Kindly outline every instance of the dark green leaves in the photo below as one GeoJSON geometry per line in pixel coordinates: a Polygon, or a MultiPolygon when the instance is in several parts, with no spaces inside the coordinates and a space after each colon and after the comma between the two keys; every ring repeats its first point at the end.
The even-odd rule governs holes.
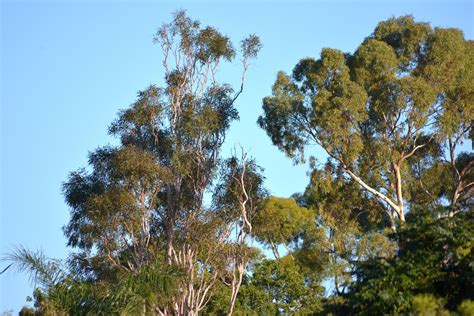
{"type": "Polygon", "coordinates": [[[357,276],[358,280],[354,285],[350,295],[352,308],[357,312],[368,314],[400,313],[411,310],[412,304],[416,307],[421,297],[416,298],[415,295],[423,293],[431,293],[438,297],[445,298],[446,308],[453,309],[465,299],[474,299],[471,289],[474,284],[472,260],[473,252],[473,223],[472,214],[468,213],[452,218],[434,219],[430,213],[425,210],[415,210],[407,220],[407,226],[396,237],[400,242],[401,248],[397,257],[389,260],[376,258],[358,263],[357,276]]]}

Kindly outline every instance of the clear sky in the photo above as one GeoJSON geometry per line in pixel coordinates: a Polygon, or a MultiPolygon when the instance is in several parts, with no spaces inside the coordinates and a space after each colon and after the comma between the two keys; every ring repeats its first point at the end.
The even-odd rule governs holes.
{"type": "MultiPolygon", "coordinates": [[[[1,85],[1,121],[0,254],[7,252],[14,246],[22,244],[32,249],[42,248],[50,257],[65,258],[68,252],[61,228],[70,217],[59,188],[69,172],[86,165],[88,151],[115,141],[106,134],[108,124],[114,119],[117,111],[134,102],[137,91],[152,83],[161,83],[163,76],[159,46],[152,45],[152,37],[157,27],[171,19],[171,13],[181,8],[187,10],[189,15],[217,28],[234,40],[235,44],[246,35],[254,32],[261,37],[264,47],[249,73],[244,93],[237,103],[241,118],[230,130],[223,153],[227,157],[235,143],[239,143],[250,152],[265,169],[266,183],[272,194],[286,196],[302,191],[308,182],[307,166],[293,167],[292,162],[273,146],[266,135],[255,123],[261,111],[261,99],[268,95],[278,70],[290,71],[299,59],[308,56],[318,57],[322,47],[333,47],[350,53],[371,33],[378,22],[394,15],[413,14],[417,20],[430,22],[432,26],[455,27],[462,29],[468,39],[474,39],[474,6],[472,1],[285,1],[189,1],[185,2],[141,1],[6,1],[1,3],[1,85]]],[[[23,275],[0,275],[0,312],[11,309],[18,311],[25,303],[25,296],[31,295],[33,287],[23,275]]],[[[234,84],[239,83],[238,66],[225,67],[222,77],[234,84]]]]}

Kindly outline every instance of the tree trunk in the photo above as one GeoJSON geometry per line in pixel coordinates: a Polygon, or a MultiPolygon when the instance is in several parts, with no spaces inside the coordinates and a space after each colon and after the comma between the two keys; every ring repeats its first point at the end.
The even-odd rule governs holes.
{"type": "Polygon", "coordinates": [[[392,164],[396,179],[396,189],[397,203],[398,209],[396,210],[399,220],[402,224],[405,222],[404,207],[403,196],[402,187],[401,168],[401,162],[395,163],[394,161],[392,164]]]}
{"type": "Polygon", "coordinates": [[[245,267],[243,266],[246,265],[242,262],[241,261],[238,265],[237,269],[238,277],[236,281],[235,278],[232,282],[232,292],[229,310],[227,315],[230,316],[232,315],[234,310],[237,297],[242,281],[245,267]]]}

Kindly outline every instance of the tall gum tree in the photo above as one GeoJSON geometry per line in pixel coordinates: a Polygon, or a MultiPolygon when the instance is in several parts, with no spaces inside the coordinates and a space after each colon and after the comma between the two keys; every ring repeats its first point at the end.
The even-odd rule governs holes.
{"type": "MultiPolygon", "coordinates": [[[[130,108],[123,110],[109,128],[111,134],[120,138],[121,144],[117,147],[100,148],[89,155],[90,168],[73,172],[64,186],[66,200],[71,208],[71,220],[64,230],[70,245],[83,251],[82,258],[91,261],[103,260],[119,271],[133,273],[162,255],[168,265],[176,268],[184,274],[170,304],[164,303],[153,307],[152,314],[197,315],[210,299],[217,281],[226,268],[225,250],[229,240],[231,223],[222,220],[220,211],[203,202],[205,194],[211,191],[220,165],[220,150],[231,122],[239,117],[234,103],[243,90],[245,76],[251,59],[256,57],[261,46],[258,36],[251,35],[240,42],[240,50],[243,69],[239,88],[235,90],[228,84],[218,82],[216,76],[222,63],[233,61],[237,53],[229,38],[223,35],[213,27],[205,26],[187,16],[184,11],[178,11],[171,23],[159,27],[154,40],[162,48],[165,87],[161,88],[152,85],[138,94],[138,99],[130,108]]],[[[244,216],[247,212],[236,205],[236,211],[244,216]]],[[[239,217],[232,217],[237,222],[239,217]]]]}
{"type": "Polygon", "coordinates": [[[472,174],[472,155],[460,155],[456,148],[471,134],[474,115],[473,105],[472,42],[464,39],[462,32],[456,29],[431,28],[428,23],[418,23],[409,15],[380,22],[373,33],[351,54],[328,48],[323,49],[319,59],[305,58],[296,65],[291,76],[279,71],[272,89],[272,95],[263,99],[264,114],[258,119],[258,124],[267,132],[273,143],[298,163],[304,162],[304,152],[308,145],[317,144],[324,149],[333,163],[342,167],[345,173],[381,205],[390,218],[392,230],[405,222],[405,214],[409,209],[406,200],[406,187],[412,181],[409,168],[414,157],[426,154],[426,148],[436,145],[449,151],[448,155],[440,155],[424,160],[427,168],[436,161],[449,161],[453,182],[452,195],[448,197],[450,214],[454,214],[459,205],[461,196],[464,201],[472,196],[472,183],[467,180],[472,174]]]}

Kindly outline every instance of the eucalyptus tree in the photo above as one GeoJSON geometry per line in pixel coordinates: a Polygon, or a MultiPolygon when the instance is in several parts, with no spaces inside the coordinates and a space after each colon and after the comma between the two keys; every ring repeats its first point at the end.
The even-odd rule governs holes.
{"type": "Polygon", "coordinates": [[[365,39],[353,54],[342,52],[336,49],[324,48],[319,59],[305,58],[296,65],[291,76],[282,72],[278,73],[271,95],[263,100],[264,113],[258,120],[259,125],[266,130],[274,144],[297,162],[304,161],[307,146],[317,144],[324,149],[332,163],[341,167],[345,173],[363,189],[367,197],[377,201],[390,220],[392,230],[405,221],[405,214],[410,207],[406,205],[408,189],[414,178],[410,171],[410,166],[415,157],[426,157],[421,172],[438,162],[443,162],[448,156],[452,178],[451,196],[441,196],[436,198],[449,200],[451,213],[472,196],[472,183],[468,180],[472,175],[472,155],[459,155],[459,144],[467,138],[471,132],[474,117],[472,63],[472,42],[464,39],[462,32],[456,29],[431,28],[428,23],[416,23],[410,15],[380,22],[373,33],[365,39]],[[438,155],[428,155],[435,151],[427,149],[437,147],[449,150],[449,156],[438,150],[438,155]]]}
{"type": "Polygon", "coordinates": [[[247,158],[247,154],[242,150],[241,157],[239,160],[234,152],[234,156],[224,162],[221,177],[214,193],[214,207],[218,214],[220,219],[223,220],[228,235],[227,250],[226,256],[227,260],[226,269],[227,273],[223,274],[221,279],[224,284],[230,287],[229,308],[226,314],[231,315],[234,311],[240,289],[247,269],[250,261],[259,255],[259,251],[253,247],[253,241],[255,233],[255,218],[261,211],[261,201],[268,195],[263,186],[264,177],[261,175],[262,169],[256,164],[255,160],[247,158]]]}
{"type": "Polygon", "coordinates": [[[372,200],[365,198],[363,192],[358,188],[358,184],[343,176],[343,168],[327,162],[322,171],[316,168],[312,171],[310,183],[301,198],[301,203],[314,212],[314,221],[319,229],[306,231],[301,237],[301,246],[295,254],[302,264],[314,268],[322,265],[327,280],[334,290],[334,294],[341,295],[347,292],[353,280],[352,276],[355,268],[354,263],[374,257],[387,258],[394,256],[394,245],[387,238],[385,228],[390,219],[381,210],[379,205],[372,200]]]}
{"type": "Polygon", "coordinates": [[[162,48],[165,86],[161,88],[153,85],[138,93],[138,98],[128,109],[122,110],[108,131],[120,139],[120,146],[99,148],[89,155],[90,168],[73,172],[64,186],[64,193],[71,210],[71,220],[64,230],[70,245],[81,250],[81,267],[97,277],[106,277],[117,272],[133,274],[163,257],[169,266],[176,267],[183,275],[170,302],[158,302],[152,309],[154,313],[195,315],[204,307],[212,295],[216,282],[226,267],[226,260],[221,255],[228,245],[228,223],[222,221],[219,212],[204,202],[206,193],[211,191],[220,162],[220,150],[231,122],[239,117],[234,103],[243,90],[245,76],[251,59],[256,57],[261,45],[258,37],[251,35],[240,42],[242,67],[241,84],[237,90],[217,80],[218,69],[223,62],[233,62],[237,52],[230,40],[213,27],[205,26],[187,16],[183,10],[175,13],[172,22],[159,27],[154,40],[162,48]]]}

